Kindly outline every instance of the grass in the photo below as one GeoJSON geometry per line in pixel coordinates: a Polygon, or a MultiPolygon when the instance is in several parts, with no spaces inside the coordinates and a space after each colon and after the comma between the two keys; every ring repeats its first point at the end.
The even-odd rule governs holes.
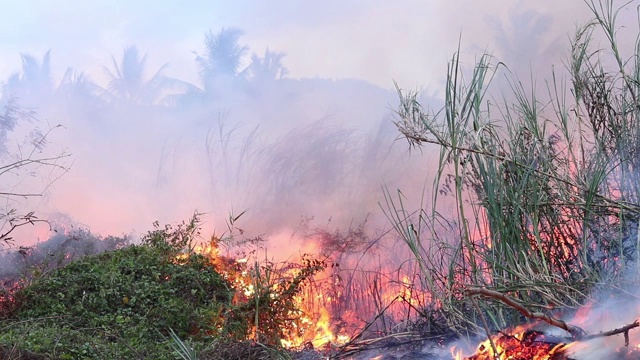
{"type": "Polygon", "coordinates": [[[181,359],[186,360],[197,360],[198,358],[197,353],[193,347],[188,344],[188,342],[181,340],[175,332],[170,327],[169,332],[172,340],[170,344],[175,353],[179,355],[181,359]]]}
{"type": "Polygon", "coordinates": [[[460,333],[485,331],[479,325],[485,317],[494,330],[522,321],[518,313],[502,304],[476,302],[464,293],[467,286],[479,286],[510,294],[537,310],[577,307],[604,284],[611,289],[622,289],[636,278],[638,220],[640,216],[637,150],[640,146],[640,113],[637,106],[640,83],[640,46],[634,49],[626,61],[616,39],[616,18],[619,11],[611,1],[587,2],[595,17],[593,21],[578,29],[573,40],[568,69],[571,80],[570,89],[553,73],[544,98],[536,87],[527,88],[509,73],[507,67],[486,54],[481,56],[472,69],[462,68],[458,50],[448,66],[444,108],[436,112],[424,109],[417,99],[418,93],[398,90],[399,100],[397,127],[413,146],[436,144],[440,150],[429,206],[414,212],[405,206],[405,194],[386,189],[383,209],[412,253],[449,326],[460,333]],[[491,85],[494,77],[505,74],[511,87],[496,97],[491,85]],[[595,48],[592,44],[596,31],[608,41],[609,48],[595,48]],[[454,214],[442,210],[450,207],[454,214]]]}

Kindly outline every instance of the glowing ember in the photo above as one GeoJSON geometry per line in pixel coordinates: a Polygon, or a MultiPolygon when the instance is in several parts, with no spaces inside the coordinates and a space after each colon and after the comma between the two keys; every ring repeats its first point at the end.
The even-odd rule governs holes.
{"type": "MultiPolygon", "coordinates": [[[[571,345],[557,341],[557,339],[551,339],[546,335],[538,331],[527,329],[523,327],[519,327],[508,333],[502,332],[491,339],[497,353],[495,353],[490,340],[486,340],[479,345],[477,353],[470,357],[464,358],[466,360],[556,360],[568,359],[565,352],[571,345]]],[[[453,355],[456,360],[463,359],[459,351],[453,355]]]]}

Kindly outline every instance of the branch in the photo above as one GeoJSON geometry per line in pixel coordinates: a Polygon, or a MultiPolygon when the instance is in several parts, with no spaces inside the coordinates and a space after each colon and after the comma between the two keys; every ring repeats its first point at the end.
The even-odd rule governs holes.
{"type": "Polygon", "coordinates": [[[30,197],[36,197],[44,195],[41,193],[18,193],[4,192],[0,192],[0,196],[20,197],[25,197],[23,198],[30,197]]]}
{"type": "MultiPolygon", "coordinates": [[[[4,232],[0,232],[0,241],[4,241],[5,243],[9,243],[13,239],[9,235],[18,228],[27,225],[34,225],[38,222],[42,222],[49,223],[47,220],[39,219],[34,215],[34,211],[24,215],[12,217],[5,221],[5,224],[9,223],[9,229],[4,232]]],[[[4,228],[4,226],[1,227],[4,228]]]]}
{"type": "Polygon", "coordinates": [[[625,342],[625,346],[629,346],[629,330],[640,326],[639,320],[636,320],[632,323],[616,329],[604,332],[601,332],[597,334],[589,335],[585,336],[582,340],[589,340],[594,338],[605,337],[619,334],[624,332],[625,342]]]}
{"type": "Polygon", "coordinates": [[[466,294],[469,296],[477,295],[481,295],[499,300],[509,306],[519,311],[524,317],[540,320],[564,330],[570,333],[573,339],[578,340],[583,339],[587,334],[584,330],[579,327],[565,323],[565,322],[540,312],[533,312],[526,308],[515,299],[499,292],[486,289],[473,287],[466,290],[466,294]]]}
{"type": "Polygon", "coordinates": [[[519,311],[524,316],[529,318],[541,320],[549,324],[560,328],[570,333],[573,339],[585,341],[601,337],[607,337],[623,333],[625,338],[625,346],[629,346],[629,331],[640,326],[640,320],[636,320],[632,323],[619,328],[604,332],[589,335],[582,329],[576,326],[568,324],[563,321],[542,313],[537,312],[533,312],[523,306],[515,299],[499,292],[481,288],[471,287],[465,291],[468,296],[481,295],[496,299],[501,301],[507,305],[512,307],[519,311]]]}

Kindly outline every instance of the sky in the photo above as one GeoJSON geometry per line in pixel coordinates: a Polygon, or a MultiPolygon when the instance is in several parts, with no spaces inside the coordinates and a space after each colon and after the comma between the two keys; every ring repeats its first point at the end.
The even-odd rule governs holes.
{"type": "MultiPolygon", "coordinates": [[[[293,232],[305,217],[313,217],[320,223],[343,227],[369,217],[385,222],[379,204],[382,184],[403,187],[419,201],[434,152],[408,156],[406,143],[400,143],[392,122],[395,103],[394,80],[403,89],[422,89],[429,99],[440,100],[448,62],[459,46],[463,65],[469,67],[485,51],[507,64],[508,69],[526,78],[547,79],[553,67],[562,68],[574,30],[590,18],[589,10],[582,0],[504,0],[298,1],[237,1],[5,0],[0,15],[0,80],[21,71],[21,53],[40,59],[50,49],[53,83],[60,82],[67,67],[83,72],[105,89],[109,79],[104,69],[120,58],[125,46],[136,46],[147,58],[148,70],[168,64],[166,75],[202,87],[195,57],[204,50],[203,35],[229,27],[243,30],[240,42],[260,57],[267,49],[287,54],[282,63],[289,71],[279,90],[256,99],[229,94],[223,102],[184,111],[111,106],[100,108],[78,103],[72,110],[53,101],[35,105],[41,117],[52,124],[60,122],[65,129],[53,139],[73,153],[71,169],[49,189],[49,195],[35,205],[46,214],[61,213],[100,234],[142,232],[154,221],[179,221],[195,209],[224,216],[230,211],[255,210],[250,221],[274,232],[293,232]],[[216,118],[227,121],[227,131],[237,125],[228,159],[208,147],[218,124],[216,118]],[[261,128],[255,144],[263,158],[240,170],[242,141],[250,136],[256,125],[261,128]],[[380,153],[367,153],[378,140],[380,153]],[[298,140],[306,133],[312,141],[298,140]]],[[[636,18],[632,5],[621,13],[622,22],[636,18]]],[[[218,229],[225,221],[215,220],[218,229]]]]}
{"type": "Polygon", "coordinates": [[[197,70],[193,67],[194,51],[201,51],[204,32],[234,26],[245,31],[244,40],[254,52],[261,54],[266,48],[287,53],[286,63],[291,77],[352,78],[362,79],[383,87],[392,88],[394,80],[407,86],[429,86],[432,79],[441,78],[447,61],[456,49],[460,38],[462,48],[471,54],[486,51],[494,53],[517,50],[501,48],[505,39],[533,46],[526,37],[532,37],[541,29],[527,29],[525,21],[520,21],[520,27],[509,22],[515,15],[533,11],[539,17],[548,19],[549,23],[540,45],[543,51],[554,51],[557,57],[564,50],[575,27],[588,19],[588,10],[581,0],[502,1],[498,0],[476,1],[463,0],[445,1],[404,0],[400,1],[309,1],[279,0],[266,2],[243,0],[230,2],[226,1],[77,1],[7,0],[0,15],[0,77],[19,70],[21,52],[39,55],[52,48],[54,67],[60,75],[68,65],[89,72],[96,80],[104,79],[102,67],[126,46],[135,45],[148,54],[150,65],[170,64],[169,74],[188,81],[197,81],[197,70]],[[503,29],[497,26],[502,21],[503,29]]]}

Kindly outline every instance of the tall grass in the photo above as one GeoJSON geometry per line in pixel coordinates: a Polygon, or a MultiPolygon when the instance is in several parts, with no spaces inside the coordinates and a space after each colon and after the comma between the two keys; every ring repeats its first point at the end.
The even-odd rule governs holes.
{"type": "Polygon", "coordinates": [[[413,254],[428,287],[450,327],[460,332],[477,330],[483,316],[493,328],[499,328],[523,321],[517,312],[500,304],[477,302],[464,293],[471,286],[485,287],[515,296],[526,305],[540,311],[580,305],[601,284],[620,289],[637,279],[638,221],[640,217],[640,185],[637,172],[640,160],[640,40],[628,58],[623,55],[616,36],[618,8],[611,1],[587,2],[595,19],[576,31],[567,68],[571,81],[569,90],[555,72],[544,91],[526,87],[508,72],[508,67],[483,54],[471,70],[462,69],[459,50],[449,63],[445,93],[445,107],[436,113],[423,108],[416,92],[398,90],[400,101],[397,124],[400,131],[414,147],[433,143],[440,148],[429,207],[413,212],[404,205],[404,195],[385,190],[385,212],[413,254]],[[509,85],[497,98],[491,88],[495,77],[505,72],[509,85]],[[594,47],[592,39],[603,34],[608,46],[604,48],[594,47]]]}

